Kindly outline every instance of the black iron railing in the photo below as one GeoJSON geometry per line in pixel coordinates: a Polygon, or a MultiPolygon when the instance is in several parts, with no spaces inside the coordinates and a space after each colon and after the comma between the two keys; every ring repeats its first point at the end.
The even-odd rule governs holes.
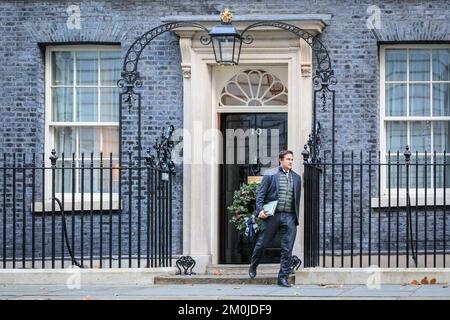
{"type": "Polygon", "coordinates": [[[342,152],[333,158],[326,151],[316,164],[310,160],[309,153],[305,148],[304,156],[305,260],[305,266],[340,267],[445,267],[450,243],[447,219],[450,212],[450,179],[448,174],[450,158],[447,153],[410,152],[408,148],[403,152],[389,152],[385,154],[378,152],[342,152]]]}
{"type": "Polygon", "coordinates": [[[174,169],[172,162],[161,159],[163,152],[154,157],[149,156],[141,161],[136,160],[130,152],[120,166],[111,153],[105,158],[101,153],[97,159],[93,154],[76,159],[74,153],[68,157],[62,153],[58,156],[53,149],[51,156],[39,155],[3,155],[0,167],[0,264],[2,268],[62,268],[74,265],[91,268],[134,267],[163,267],[172,265],[172,217],[173,213],[172,192],[174,169]]]}

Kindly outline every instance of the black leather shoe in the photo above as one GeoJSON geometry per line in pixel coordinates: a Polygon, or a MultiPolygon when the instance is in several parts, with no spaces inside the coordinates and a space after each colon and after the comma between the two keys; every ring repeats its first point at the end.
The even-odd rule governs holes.
{"type": "Polygon", "coordinates": [[[254,268],[250,267],[248,272],[251,279],[255,278],[257,273],[256,272],[256,268],[254,268]]]}
{"type": "Polygon", "coordinates": [[[288,281],[286,278],[279,278],[278,281],[278,285],[284,287],[291,287],[291,283],[290,285],[288,281]]]}

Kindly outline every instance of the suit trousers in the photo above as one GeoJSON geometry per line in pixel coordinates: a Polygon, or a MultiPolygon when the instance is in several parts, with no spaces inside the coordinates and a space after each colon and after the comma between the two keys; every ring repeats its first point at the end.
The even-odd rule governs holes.
{"type": "Polygon", "coordinates": [[[297,228],[295,221],[295,213],[287,212],[276,212],[274,215],[262,220],[256,244],[253,251],[250,264],[252,268],[256,269],[260,262],[265,250],[275,236],[278,231],[280,232],[281,244],[281,251],[280,268],[278,278],[288,278],[291,270],[290,266],[291,262],[292,252],[296,236],[297,228]]]}

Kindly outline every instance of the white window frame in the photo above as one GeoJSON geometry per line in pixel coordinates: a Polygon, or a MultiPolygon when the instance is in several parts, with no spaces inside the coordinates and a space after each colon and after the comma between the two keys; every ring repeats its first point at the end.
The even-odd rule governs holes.
{"type": "MultiPolygon", "coordinates": [[[[385,116],[385,85],[390,82],[385,80],[386,67],[385,62],[386,49],[427,49],[450,48],[449,44],[395,44],[391,45],[380,45],[380,133],[379,137],[380,141],[380,147],[381,163],[387,163],[386,159],[388,155],[386,141],[387,122],[392,121],[407,121],[405,122],[431,120],[433,121],[446,120],[450,121],[450,116],[385,116]]],[[[432,76],[432,62],[430,70],[430,81],[409,81],[409,53],[408,51],[407,66],[407,78],[404,82],[407,86],[407,114],[409,114],[409,83],[429,83],[430,85],[437,82],[446,83],[450,81],[433,81],[432,76]]],[[[387,166],[381,166],[381,190],[382,202],[386,204],[381,206],[387,206],[387,198],[389,194],[386,175],[387,173],[387,166]]],[[[417,202],[420,206],[425,204],[425,188],[418,188],[418,197],[417,202]]],[[[434,192],[433,183],[431,183],[431,187],[427,189],[427,194],[428,204],[433,204],[434,200],[434,192]]],[[[443,196],[444,188],[436,188],[436,204],[443,203],[443,196]]],[[[400,206],[404,206],[406,202],[405,193],[406,195],[406,188],[399,188],[400,198],[400,206]]],[[[397,206],[396,191],[397,187],[391,187],[391,206],[397,206]]],[[[410,195],[412,199],[412,204],[415,205],[414,197],[415,199],[416,188],[410,188],[410,195]]],[[[395,165],[397,158],[391,149],[391,164],[395,165]]],[[[450,186],[447,186],[446,193],[447,203],[450,203],[450,186]]],[[[407,125],[407,144],[410,145],[410,136],[409,131],[411,126],[407,125]]],[[[372,207],[378,207],[378,199],[372,199],[372,207]]],[[[430,106],[432,110],[433,96],[433,91],[431,88],[430,97],[430,106]]],[[[431,124],[431,145],[433,145],[433,127],[431,124]]],[[[403,154],[404,150],[400,150],[400,160],[404,159],[403,154]]],[[[442,156],[444,153],[436,153],[437,156],[442,156]]],[[[427,153],[427,156],[433,156],[431,149],[431,153],[427,153]]],[[[447,156],[450,156],[450,150],[447,150],[447,156]]],[[[424,153],[419,153],[419,156],[424,155],[424,153]]],[[[430,180],[433,178],[433,174],[431,174],[430,180]]],[[[412,150],[413,156],[416,153],[412,150]]],[[[409,167],[413,170],[414,166],[409,167]]],[[[410,164],[414,164],[413,160],[410,164]]]]}
{"type": "MultiPolygon", "coordinates": [[[[46,47],[45,58],[45,132],[44,136],[45,166],[50,168],[51,164],[49,158],[55,145],[55,139],[52,128],[57,126],[62,127],[113,127],[119,128],[119,122],[52,122],[52,113],[52,53],[55,51],[116,51],[121,51],[121,45],[62,45],[60,46],[50,46],[46,47]]],[[[45,210],[51,209],[51,189],[46,188],[45,201],[45,210]]],[[[65,209],[71,210],[72,204],[72,193],[64,193],[65,203],[65,209]]],[[[91,192],[85,192],[83,197],[85,210],[90,210],[91,192]]],[[[99,209],[100,205],[100,192],[93,194],[94,210],[99,209]]],[[[103,209],[109,209],[109,192],[103,192],[103,209]]],[[[75,207],[79,209],[82,197],[80,192],[75,192],[75,207]]],[[[118,198],[118,192],[112,194],[113,205],[113,209],[117,208],[118,198]]],[[[107,87],[115,87],[113,86],[101,86],[99,80],[96,85],[83,85],[80,87],[92,87],[96,88],[107,87]]],[[[47,186],[51,186],[51,175],[46,173],[45,182],[47,186]]],[[[42,211],[42,202],[37,202],[36,211],[42,211]]],[[[85,155],[86,164],[90,162],[90,155],[85,155]]],[[[65,160],[68,161],[72,160],[72,155],[66,155],[65,160]]],[[[73,108],[76,108],[76,94],[74,94],[74,99],[73,108]]],[[[109,161],[109,155],[104,155],[104,161],[109,161]]],[[[100,95],[98,95],[98,107],[100,107],[100,95]]],[[[109,170],[105,166],[105,174],[109,174],[109,170]]],[[[70,87],[75,88],[75,81],[70,87]]],[[[74,70],[74,78],[76,78],[76,70],[74,70]]],[[[57,193],[57,197],[61,197],[61,193],[57,193]]],[[[86,165],[86,171],[90,168],[86,165]]],[[[114,161],[120,158],[113,158],[114,161]]],[[[55,210],[59,210],[58,205],[55,210]]],[[[78,142],[75,147],[78,148],[78,142]]],[[[60,153],[57,149],[58,156],[60,153]]],[[[97,76],[100,77],[100,72],[97,76]]]]}

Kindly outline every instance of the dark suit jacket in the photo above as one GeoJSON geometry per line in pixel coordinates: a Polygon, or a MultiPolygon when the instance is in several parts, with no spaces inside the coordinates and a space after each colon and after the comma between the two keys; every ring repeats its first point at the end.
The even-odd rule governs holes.
{"type": "MultiPolygon", "coordinates": [[[[278,200],[279,180],[279,176],[280,172],[279,167],[271,169],[263,178],[258,190],[256,198],[256,211],[255,215],[258,216],[259,212],[263,209],[264,204],[271,201],[278,200]]],[[[298,220],[300,209],[301,185],[301,177],[291,169],[290,175],[292,173],[294,192],[294,196],[296,219],[296,225],[299,224],[298,220]]]]}

